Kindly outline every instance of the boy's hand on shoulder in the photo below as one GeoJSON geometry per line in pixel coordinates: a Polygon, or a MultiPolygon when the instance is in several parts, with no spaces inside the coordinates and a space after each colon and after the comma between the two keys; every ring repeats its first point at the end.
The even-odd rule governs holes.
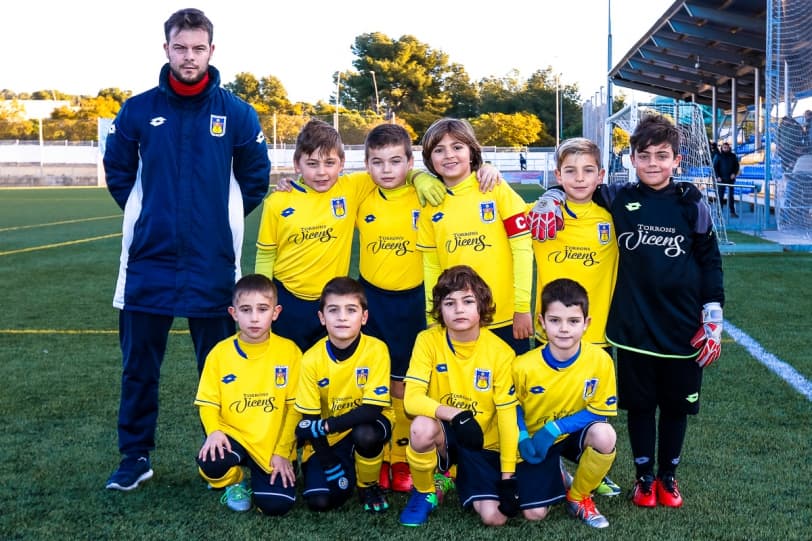
{"type": "Polygon", "coordinates": [[[292,186],[294,179],[287,177],[280,177],[277,182],[273,189],[273,193],[278,191],[283,192],[288,192],[292,191],[292,186]]]}
{"type": "Polygon", "coordinates": [[[426,206],[426,202],[436,207],[441,204],[446,194],[446,186],[441,180],[426,172],[416,172],[412,179],[412,183],[418,196],[418,200],[421,206],[426,206]]]}
{"type": "Polygon", "coordinates": [[[691,340],[691,346],[701,350],[695,360],[701,368],[707,367],[720,357],[721,353],[721,344],[723,325],[723,311],[719,302],[712,302],[704,305],[702,313],[702,325],[691,340]]]}
{"type": "Polygon", "coordinates": [[[477,170],[477,178],[479,185],[480,192],[485,193],[492,191],[503,180],[499,171],[494,165],[485,163],[477,170]]]}
{"type": "Polygon", "coordinates": [[[531,235],[534,240],[541,241],[555,238],[557,232],[564,229],[564,221],[563,217],[562,206],[566,201],[566,194],[561,190],[557,190],[552,189],[546,191],[537,201],[528,214],[531,235]]]}

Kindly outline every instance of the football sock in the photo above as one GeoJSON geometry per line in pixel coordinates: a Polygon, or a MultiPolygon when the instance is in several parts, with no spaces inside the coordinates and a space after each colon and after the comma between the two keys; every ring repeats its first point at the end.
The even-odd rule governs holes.
{"type": "Polygon", "coordinates": [[[673,473],[679,463],[687,428],[687,415],[683,414],[666,414],[661,411],[659,420],[658,433],[659,440],[658,445],[658,474],[666,472],[673,473]]]}
{"type": "Polygon", "coordinates": [[[383,461],[383,452],[379,453],[376,457],[370,458],[364,457],[357,452],[354,453],[357,482],[359,486],[369,486],[370,484],[378,482],[380,474],[381,465],[383,461]]]}
{"type": "Polygon", "coordinates": [[[409,445],[406,450],[406,455],[410,468],[414,487],[417,491],[426,493],[435,491],[434,477],[433,475],[438,461],[435,448],[425,452],[417,452],[409,445]]]}
{"type": "Polygon", "coordinates": [[[604,454],[597,451],[591,447],[586,447],[580,457],[569,493],[573,501],[580,501],[590,496],[592,491],[596,489],[610,469],[614,461],[616,454],[615,450],[608,454],[604,454]]]}
{"type": "Polygon", "coordinates": [[[395,420],[391,442],[390,463],[407,462],[406,453],[406,449],[408,446],[411,421],[406,415],[403,403],[403,399],[392,397],[392,405],[395,415],[395,420]]]}
{"type": "Polygon", "coordinates": [[[655,449],[656,434],[655,423],[655,409],[642,411],[640,410],[629,410],[627,423],[632,453],[634,459],[636,470],[636,476],[653,473],[653,460],[655,449]]]}

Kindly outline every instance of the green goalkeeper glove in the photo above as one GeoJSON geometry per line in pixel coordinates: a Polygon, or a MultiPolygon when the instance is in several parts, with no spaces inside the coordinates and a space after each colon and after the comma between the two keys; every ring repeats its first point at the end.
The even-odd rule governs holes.
{"type": "Polygon", "coordinates": [[[443,182],[428,173],[422,172],[416,172],[411,180],[417,194],[420,205],[425,206],[427,202],[433,206],[438,206],[444,199],[446,192],[446,187],[443,182]]]}

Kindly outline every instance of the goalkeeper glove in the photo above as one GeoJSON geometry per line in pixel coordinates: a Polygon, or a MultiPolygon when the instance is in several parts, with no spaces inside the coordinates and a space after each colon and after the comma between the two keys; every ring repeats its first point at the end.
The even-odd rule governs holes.
{"type": "Polygon", "coordinates": [[[523,430],[519,432],[519,441],[518,446],[520,455],[523,460],[531,464],[538,464],[543,461],[538,456],[532,440],[527,432],[523,430]]]}
{"type": "Polygon", "coordinates": [[[442,181],[427,173],[419,172],[413,176],[412,182],[418,197],[419,202],[421,206],[425,206],[427,202],[433,206],[438,206],[444,199],[446,192],[446,187],[442,181]]]}
{"type": "Polygon", "coordinates": [[[473,412],[469,410],[464,410],[451,419],[451,428],[455,435],[457,442],[462,446],[468,449],[475,450],[481,450],[484,444],[484,436],[481,428],[475,419],[473,412]]]}
{"type": "Polygon", "coordinates": [[[324,426],[324,420],[320,419],[315,420],[303,419],[297,426],[295,433],[298,441],[303,442],[321,437],[326,435],[327,431],[324,426]]]}
{"type": "Polygon", "coordinates": [[[720,357],[721,353],[721,338],[723,326],[723,311],[719,302],[711,302],[703,305],[702,318],[702,326],[696,333],[691,341],[691,346],[700,350],[696,360],[700,367],[707,367],[720,357]]]}
{"type": "Polygon", "coordinates": [[[533,239],[540,241],[555,238],[557,232],[564,229],[564,221],[561,207],[566,201],[566,193],[560,190],[553,189],[545,192],[537,201],[531,210],[528,215],[530,226],[531,235],[533,239]]]}
{"type": "Polygon", "coordinates": [[[561,431],[557,425],[552,421],[548,421],[539,431],[537,431],[532,438],[534,448],[540,462],[544,460],[550,448],[554,444],[556,439],[561,435],[561,431]]]}
{"type": "Polygon", "coordinates": [[[499,501],[498,509],[500,513],[509,518],[517,516],[520,510],[518,492],[517,481],[515,477],[505,479],[500,479],[497,483],[497,493],[499,501]]]}

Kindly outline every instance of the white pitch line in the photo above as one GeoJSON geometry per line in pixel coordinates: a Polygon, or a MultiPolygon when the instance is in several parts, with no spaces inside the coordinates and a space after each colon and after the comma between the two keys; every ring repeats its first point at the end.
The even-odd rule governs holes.
{"type": "Polygon", "coordinates": [[[786,382],[810,401],[812,401],[812,383],[808,380],[792,366],[764,349],[758,342],[725,319],[724,324],[724,329],[734,340],[745,348],[753,357],[786,382]]]}

